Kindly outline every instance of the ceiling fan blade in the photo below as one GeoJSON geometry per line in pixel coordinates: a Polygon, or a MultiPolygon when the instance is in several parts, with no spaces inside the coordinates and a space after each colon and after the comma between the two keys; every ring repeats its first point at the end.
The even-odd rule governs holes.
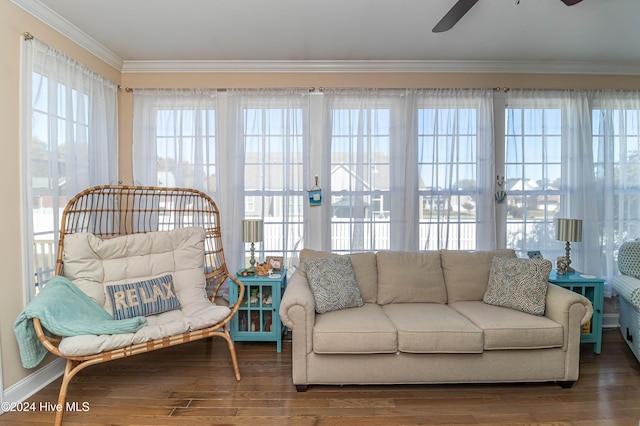
{"type": "Polygon", "coordinates": [[[565,5],[570,6],[574,5],[581,2],[583,0],[561,0],[565,5]]]}
{"type": "Polygon", "coordinates": [[[437,33],[446,31],[450,29],[476,4],[478,0],[458,0],[453,6],[445,15],[436,25],[432,30],[432,32],[437,33]]]}

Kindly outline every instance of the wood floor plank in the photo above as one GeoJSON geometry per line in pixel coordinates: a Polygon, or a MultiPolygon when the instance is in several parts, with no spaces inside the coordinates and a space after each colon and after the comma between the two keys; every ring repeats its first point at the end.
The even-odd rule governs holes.
{"type": "MultiPolygon", "coordinates": [[[[82,371],[70,384],[68,401],[88,405],[89,411],[72,411],[65,414],[65,425],[230,425],[245,424],[274,425],[370,425],[419,424],[512,425],[516,424],[598,426],[607,425],[638,426],[640,419],[640,365],[624,342],[618,330],[605,330],[601,355],[593,354],[593,345],[583,344],[581,348],[580,379],[569,390],[549,383],[442,385],[346,386],[311,386],[307,392],[297,393],[291,381],[291,342],[285,342],[282,353],[276,353],[274,343],[238,342],[236,346],[242,379],[239,383],[235,380],[229,355],[223,340],[200,341],[91,367],[82,371]]],[[[10,412],[0,416],[0,425],[50,425],[53,421],[54,411],[36,410],[31,412],[10,412]]],[[[28,400],[35,404],[56,403],[61,380],[57,379],[28,400]]]]}

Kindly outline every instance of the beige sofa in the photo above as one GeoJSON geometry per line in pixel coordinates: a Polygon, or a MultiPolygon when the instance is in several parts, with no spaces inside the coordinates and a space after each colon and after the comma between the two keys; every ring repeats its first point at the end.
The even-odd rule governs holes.
{"type": "Polygon", "coordinates": [[[542,280],[545,292],[543,296],[544,315],[536,315],[483,302],[495,256],[515,258],[514,251],[471,252],[444,250],[437,252],[408,253],[387,251],[349,255],[363,305],[317,314],[314,296],[305,269],[307,259],[329,258],[337,255],[306,249],[300,252],[300,266],[292,276],[282,299],[279,312],[283,323],[292,330],[292,377],[298,391],[305,391],[310,384],[342,385],[347,384],[410,384],[518,382],[555,382],[568,388],[578,379],[581,325],[587,322],[593,312],[591,303],[582,296],[542,280]]]}

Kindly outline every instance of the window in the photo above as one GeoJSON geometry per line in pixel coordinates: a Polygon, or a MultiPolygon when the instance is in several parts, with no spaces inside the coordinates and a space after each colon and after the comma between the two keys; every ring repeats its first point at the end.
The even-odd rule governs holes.
{"type": "Polygon", "coordinates": [[[418,110],[419,181],[420,211],[419,217],[420,229],[420,249],[425,250],[436,250],[442,248],[472,250],[476,249],[477,208],[478,203],[477,172],[477,113],[475,109],[423,108],[418,110]]]}
{"type": "MultiPolygon", "coordinates": [[[[303,237],[304,205],[307,190],[304,186],[305,166],[305,151],[308,139],[308,92],[296,90],[270,91],[234,91],[231,96],[236,97],[241,107],[241,121],[235,125],[241,125],[242,143],[244,147],[244,218],[258,218],[264,221],[263,238],[256,255],[260,261],[269,256],[284,256],[285,264],[290,266],[292,257],[296,257],[301,247],[303,237]]],[[[244,252],[245,264],[250,255],[249,246],[245,245],[244,252]]]]}
{"type": "Polygon", "coordinates": [[[390,248],[390,198],[389,194],[390,182],[390,108],[365,108],[351,109],[339,108],[332,111],[331,158],[331,251],[336,252],[376,251],[390,248]]]}
{"type": "Polygon", "coordinates": [[[174,187],[178,186],[196,188],[200,187],[210,194],[216,192],[216,111],[211,109],[200,110],[188,109],[157,109],[157,186],[174,187]]]}
{"type": "Polygon", "coordinates": [[[506,110],[506,134],[505,189],[508,195],[505,202],[507,211],[507,247],[515,249],[522,255],[526,255],[527,249],[532,250],[558,249],[558,244],[555,240],[555,229],[554,220],[558,213],[560,206],[562,182],[562,167],[561,160],[562,138],[561,130],[562,114],[560,108],[521,108],[509,106],[506,110]]]}
{"type": "Polygon", "coordinates": [[[493,205],[484,201],[487,194],[492,198],[493,171],[492,92],[483,90],[332,90],[327,93],[326,106],[330,119],[329,130],[331,189],[330,250],[344,253],[357,251],[465,249],[476,250],[495,247],[495,222],[493,205]]]}

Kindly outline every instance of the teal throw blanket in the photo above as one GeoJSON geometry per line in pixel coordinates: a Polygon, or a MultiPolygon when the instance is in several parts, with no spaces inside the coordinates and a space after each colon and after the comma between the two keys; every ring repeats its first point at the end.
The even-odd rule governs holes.
{"type": "Polygon", "coordinates": [[[90,334],[91,335],[130,333],[138,330],[146,324],[146,317],[136,317],[117,321],[91,298],[66,278],[61,276],[54,276],[49,281],[19,315],[14,324],[14,331],[18,342],[22,363],[25,368],[34,368],[44,359],[47,351],[37,338],[33,324],[33,318],[39,318],[46,331],[54,335],[64,337],[90,334]]]}

